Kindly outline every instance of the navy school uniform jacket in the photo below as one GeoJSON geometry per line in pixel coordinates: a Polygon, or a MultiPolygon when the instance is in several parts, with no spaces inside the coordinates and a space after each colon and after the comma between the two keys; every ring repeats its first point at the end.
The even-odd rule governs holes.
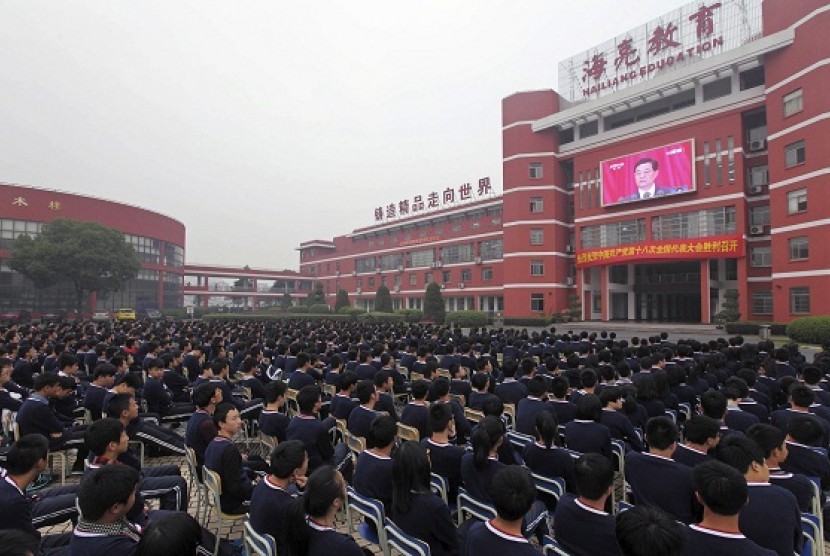
{"type": "Polygon", "coordinates": [[[15,529],[21,531],[37,539],[41,537],[40,533],[34,526],[32,522],[32,509],[30,500],[7,475],[0,480],[0,529],[15,529]]]}
{"type": "Polygon", "coordinates": [[[469,407],[476,410],[481,411],[483,406],[484,401],[489,397],[495,395],[488,392],[484,392],[472,391],[467,399],[467,407],[469,407]]]}
{"type": "Polygon", "coordinates": [[[456,440],[456,444],[464,444],[470,436],[472,432],[472,426],[465,416],[463,407],[455,400],[451,399],[445,402],[438,401],[437,404],[446,403],[450,408],[455,422],[456,440]]]}
{"type": "Polygon", "coordinates": [[[625,459],[626,480],[631,485],[634,504],[645,504],[662,509],[678,520],[688,524],[696,522],[700,510],[695,500],[691,468],[664,457],[646,453],[629,452],[625,459]]]}
{"type": "Polygon", "coordinates": [[[572,556],[591,556],[601,554],[605,556],[612,556],[620,554],[615,534],[615,517],[605,512],[583,505],[573,494],[565,494],[557,504],[554,516],[555,528],[555,538],[566,552],[572,556]]]}
{"type": "Polygon", "coordinates": [[[770,468],[770,482],[775,485],[779,486],[788,490],[796,497],[800,511],[808,513],[812,513],[812,502],[814,494],[813,482],[804,475],[796,473],[790,473],[778,468],[770,468]]]}
{"type": "Polygon", "coordinates": [[[495,394],[506,404],[517,404],[519,400],[526,397],[528,392],[526,386],[520,382],[512,379],[507,379],[503,382],[495,387],[495,394]]]}
{"type": "Polygon", "coordinates": [[[575,492],[575,486],[573,477],[574,459],[569,452],[553,445],[549,449],[543,444],[538,442],[528,443],[523,452],[523,458],[527,466],[532,472],[549,477],[556,477],[563,478],[566,483],[566,488],[568,492],[575,492]]]}
{"type": "Polygon", "coordinates": [[[457,497],[458,488],[461,482],[461,461],[466,452],[463,447],[450,444],[445,444],[437,442],[429,438],[423,438],[422,443],[429,452],[432,470],[435,473],[445,478],[448,483],[448,500],[455,500],[457,497]]]}
{"type": "Polygon", "coordinates": [[[739,527],[743,534],[760,546],[776,551],[779,555],[788,556],[794,552],[799,554],[802,542],[800,513],[795,496],[784,488],[767,483],[748,483],[748,503],[740,510],[739,527]]]}
{"type": "Polygon", "coordinates": [[[679,463],[691,468],[712,458],[706,453],[702,453],[694,449],[678,443],[672,457],[673,460],[679,463]]]}
{"type": "Polygon", "coordinates": [[[190,402],[190,397],[185,390],[186,390],[190,382],[180,371],[166,368],[162,376],[162,380],[172,394],[174,401],[185,402],[190,402]]]}
{"type": "Polygon", "coordinates": [[[347,426],[349,432],[356,436],[366,438],[372,421],[378,416],[380,415],[377,411],[359,405],[353,409],[349,416],[347,426]]]}
{"type": "Polygon", "coordinates": [[[218,435],[208,445],[205,452],[205,466],[219,474],[222,482],[221,507],[223,511],[229,513],[244,513],[243,503],[249,500],[253,489],[253,484],[248,477],[243,467],[241,454],[232,441],[218,435]]]}
{"type": "Polygon", "coordinates": [[[781,468],[791,473],[798,473],[810,477],[815,477],[819,478],[821,485],[821,490],[830,490],[830,460],[826,457],[814,451],[811,447],[793,442],[786,441],[789,455],[785,461],[781,463],[781,468]]]}
{"type": "Polygon", "coordinates": [[[239,381],[239,385],[245,387],[249,388],[251,392],[251,399],[264,399],[265,395],[264,385],[258,378],[252,376],[239,381]]]}
{"type": "Polygon", "coordinates": [[[62,444],[63,438],[53,438],[49,435],[53,433],[64,433],[64,426],[57,417],[54,411],[47,402],[37,398],[34,395],[23,402],[17,415],[16,420],[19,425],[21,435],[33,434],[35,433],[43,435],[49,440],[50,448],[54,449],[62,444]]]}
{"type": "Polygon", "coordinates": [[[483,501],[490,502],[490,487],[494,474],[505,466],[504,464],[495,459],[488,459],[484,466],[480,468],[475,467],[474,460],[472,452],[468,452],[462,457],[461,466],[461,474],[464,487],[472,496],[483,501]]]}
{"type": "Polygon", "coordinates": [[[72,535],[69,546],[69,556],[99,556],[105,554],[131,555],[135,553],[138,543],[137,539],[140,534],[136,529],[134,535],[135,537],[122,534],[89,533],[80,531],[76,528],[72,535]]]}
{"type": "Polygon", "coordinates": [[[393,486],[392,479],[392,457],[381,456],[373,453],[368,450],[365,450],[358,456],[353,476],[352,485],[357,493],[367,497],[376,499],[382,502],[387,513],[391,507],[393,486]]]}
{"type": "Polygon", "coordinates": [[[739,408],[743,411],[751,414],[758,418],[759,422],[764,423],[769,423],[769,408],[753,399],[750,399],[739,402],[739,408]]]}
{"type": "Polygon", "coordinates": [[[517,407],[515,430],[520,433],[530,435],[535,435],[535,421],[537,414],[541,411],[552,411],[551,407],[549,403],[540,399],[531,397],[527,397],[520,400],[517,407]]]}
{"type": "Polygon", "coordinates": [[[509,534],[497,529],[489,522],[477,522],[470,526],[461,552],[462,556],[541,556],[541,552],[532,546],[526,538],[509,534]]]}
{"type": "Polygon", "coordinates": [[[359,405],[358,402],[354,401],[351,397],[338,393],[332,397],[330,405],[330,414],[337,419],[342,419],[347,420],[353,409],[359,405]]]}
{"type": "Polygon", "coordinates": [[[185,439],[186,445],[194,450],[199,465],[203,465],[204,461],[205,451],[208,445],[216,435],[216,428],[212,416],[207,411],[200,409],[196,410],[188,421],[186,430],[185,439]]]}
{"type": "MultiPolygon", "coordinates": [[[[770,417],[771,424],[777,427],[786,434],[789,422],[793,416],[806,414],[790,409],[774,410],[770,417]]],[[[830,424],[824,419],[818,416],[815,417],[822,427],[824,434],[822,441],[822,446],[827,446],[830,435],[830,424]]],[[[806,413],[807,416],[813,413],[806,413]]]]}
{"type": "Polygon", "coordinates": [[[263,408],[258,420],[258,429],[268,436],[276,437],[280,443],[286,439],[286,431],[290,422],[290,418],[276,410],[264,410],[263,408]]]}
{"type": "Polygon", "coordinates": [[[314,378],[309,374],[303,371],[294,371],[290,376],[288,383],[288,389],[299,390],[305,386],[312,385],[316,385],[314,378]]]}
{"type": "Polygon", "coordinates": [[[751,413],[735,408],[728,408],[725,416],[724,421],[728,428],[745,433],[749,427],[760,422],[757,416],[751,413]]]}
{"type": "Polygon", "coordinates": [[[455,527],[447,504],[439,497],[429,492],[419,492],[412,495],[409,511],[405,513],[396,512],[393,506],[389,514],[393,522],[406,533],[429,543],[431,556],[456,556],[459,552],[459,542],[455,527]]]}
{"type": "Polygon", "coordinates": [[[619,411],[608,409],[603,409],[600,423],[609,428],[612,439],[623,440],[633,449],[637,451],[643,451],[643,444],[636,432],[632,423],[624,414],[619,411]]]}
{"type": "Polygon", "coordinates": [[[251,526],[260,534],[269,534],[275,539],[278,549],[278,553],[284,553],[283,542],[284,533],[283,524],[287,507],[294,498],[285,490],[264,478],[258,482],[252,491],[249,510],[251,526]]]}
{"type": "Polygon", "coordinates": [[[576,411],[576,405],[569,401],[551,400],[549,403],[557,418],[557,423],[560,425],[564,425],[575,419],[576,411]]]}
{"type": "Polygon", "coordinates": [[[565,425],[565,438],[566,446],[570,449],[582,453],[598,453],[605,456],[610,460],[613,459],[610,430],[606,426],[592,421],[575,419],[575,420],[565,425]]]}
{"type": "Polygon", "coordinates": [[[100,420],[104,409],[103,403],[105,396],[107,393],[107,389],[103,387],[94,384],[90,384],[85,393],[83,401],[83,406],[90,411],[93,421],[100,420]]]}
{"type": "Polygon", "coordinates": [[[398,421],[398,417],[395,409],[393,397],[390,394],[386,393],[379,392],[378,399],[375,405],[375,410],[379,412],[386,411],[391,418],[396,422],[398,421]]]}
{"type": "Polygon", "coordinates": [[[365,556],[363,550],[357,543],[352,536],[337,532],[336,529],[318,525],[314,521],[307,521],[309,529],[309,542],[307,556],[365,556]]]}
{"type": "Polygon", "coordinates": [[[286,440],[299,440],[303,442],[309,458],[309,473],[324,463],[332,464],[334,451],[329,434],[330,429],[336,425],[336,421],[331,417],[323,421],[319,420],[313,415],[300,414],[292,418],[286,430],[286,440]]]}
{"type": "Polygon", "coordinates": [[[404,407],[402,412],[400,422],[406,425],[414,427],[418,429],[422,439],[430,436],[431,433],[429,425],[429,410],[427,406],[411,402],[404,407]]]}
{"type": "Polygon", "coordinates": [[[163,415],[170,411],[173,405],[172,395],[163,382],[148,376],[143,387],[142,396],[146,401],[149,412],[163,415]]]}
{"type": "Polygon", "coordinates": [[[698,556],[702,555],[713,556],[776,556],[776,552],[759,546],[741,534],[726,533],[704,528],[697,525],[690,525],[687,530],[687,540],[684,555],[689,556],[698,556]]]}
{"type": "Polygon", "coordinates": [[[355,372],[359,380],[373,380],[377,370],[375,366],[371,364],[367,364],[359,364],[355,372]]]}

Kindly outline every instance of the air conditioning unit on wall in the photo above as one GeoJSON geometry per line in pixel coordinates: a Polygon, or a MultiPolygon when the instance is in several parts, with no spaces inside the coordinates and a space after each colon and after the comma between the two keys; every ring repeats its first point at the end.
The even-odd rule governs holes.
{"type": "Polygon", "coordinates": [[[755,226],[751,226],[750,229],[750,235],[755,236],[764,235],[765,230],[764,226],[757,225],[755,226]]]}
{"type": "Polygon", "coordinates": [[[762,151],[766,149],[766,140],[756,140],[750,142],[749,147],[749,152],[757,152],[762,151]]]}
{"type": "Polygon", "coordinates": [[[566,278],[565,282],[567,286],[573,286],[574,284],[574,279],[571,277],[566,277],[566,278]]]}

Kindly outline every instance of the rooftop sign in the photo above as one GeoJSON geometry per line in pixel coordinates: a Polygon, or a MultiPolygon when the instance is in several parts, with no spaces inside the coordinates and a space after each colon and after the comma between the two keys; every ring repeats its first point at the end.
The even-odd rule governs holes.
{"type": "Polygon", "coordinates": [[[448,187],[441,193],[434,191],[426,195],[416,195],[411,200],[407,199],[374,208],[374,220],[375,224],[419,215],[464,204],[471,202],[485,199],[494,195],[489,176],[478,180],[477,187],[465,182],[456,188],[448,187]]]}

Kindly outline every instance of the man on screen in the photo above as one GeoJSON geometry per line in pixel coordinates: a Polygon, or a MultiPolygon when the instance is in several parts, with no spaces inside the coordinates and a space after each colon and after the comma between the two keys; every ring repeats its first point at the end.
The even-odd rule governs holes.
{"type": "Polygon", "coordinates": [[[637,161],[634,168],[635,182],[638,190],[634,193],[621,199],[620,202],[622,202],[659,197],[670,194],[684,191],[686,187],[659,187],[654,183],[659,174],[659,166],[657,160],[646,157],[637,161]]]}

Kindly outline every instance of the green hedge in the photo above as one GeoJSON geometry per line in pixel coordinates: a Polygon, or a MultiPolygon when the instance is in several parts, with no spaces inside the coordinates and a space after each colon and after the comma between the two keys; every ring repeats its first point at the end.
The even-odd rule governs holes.
{"type": "Polygon", "coordinates": [[[546,326],[551,323],[552,319],[548,317],[515,317],[511,318],[509,317],[504,319],[504,325],[507,326],[546,326]]]}
{"type": "Polygon", "coordinates": [[[489,321],[489,317],[488,313],[480,311],[474,311],[469,310],[465,311],[456,311],[447,313],[445,319],[445,323],[451,323],[464,328],[478,327],[487,325],[489,321]]]}
{"type": "Polygon", "coordinates": [[[341,307],[337,314],[355,317],[366,312],[362,309],[348,306],[344,307],[341,307]]]}
{"type": "Polygon", "coordinates": [[[356,317],[359,322],[391,323],[404,322],[404,318],[403,315],[392,313],[369,312],[371,313],[362,313],[356,317]]]}
{"type": "Polygon", "coordinates": [[[745,321],[734,322],[726,323],[724,328],[727,334],[736,335],[758,335],[760,330],[760,325],[769,325],[771,328],[771,335],[778,336],[787,335],[787,325],[778,323],[769,323],[745,321]]]}
{"type": "Polygon", "coordinates": [[[304,306],[292,306],[287,308],[286,312],[292,314],[306,314],[310,311],[308,311],[308,307],[304,306]]]}
{"type": "Polygon", "coordinates": [[[789,323],[786,330],[787,334],[793,341],[809,343],[820,344],[830,339],[830,316],[810,316],[796,319],[789,323]]]}
{"type": "Polygon", "coordinates": [[[259,313],[219,313],[205,314],[204,320],[237,320],[260,321],[299,320],[324,321],[349,321],[354,319],[351,315],[332,314],[322,315],[321,314],[297,313],[279,314],[257,312],[259,313]]]}
{"type": "Polygon", "coordinates": [[[401,315],[406,323],[416,323],[420,322],[423,318],[423,311],[415,309],[401,309],[397,311],[396,310],[395,314],[401,315]]]}
{"type": "Polygon", "coordinates": [[[328,314],[332,312],[327,304],[315,304],[309,307],[308,307],[306,312],[310,314],[328,314]]]}

